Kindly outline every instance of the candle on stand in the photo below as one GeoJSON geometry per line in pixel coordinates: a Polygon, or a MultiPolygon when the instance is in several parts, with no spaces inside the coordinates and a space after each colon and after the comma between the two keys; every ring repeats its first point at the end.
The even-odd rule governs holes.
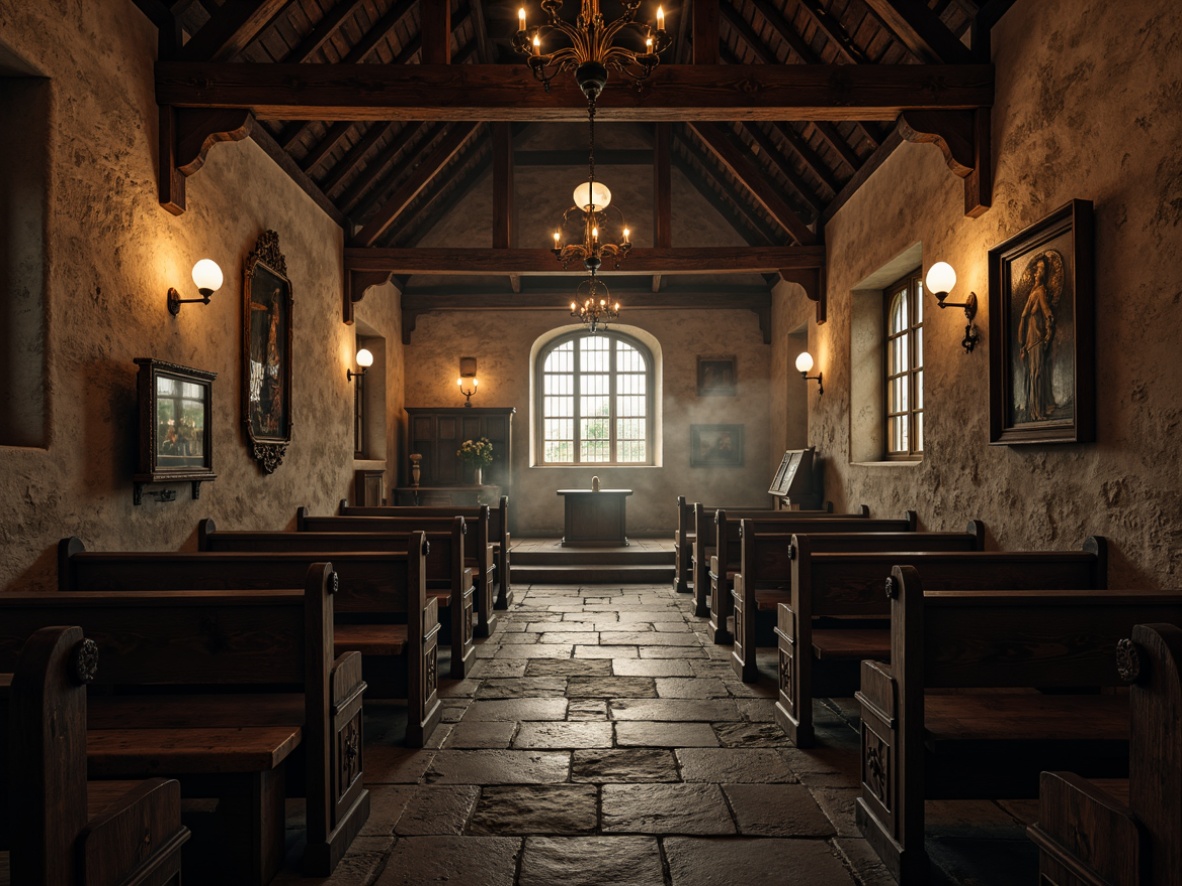
{"type": "MultiPolygon", "coordinates": [[[[662,31],[665,29],[664,14],[662,6],[658,6],[657,15],[657,27],[658,31],[662,31]]],[[[521,19],[524,21],[524,9],[521,10],[521,19]]]]}

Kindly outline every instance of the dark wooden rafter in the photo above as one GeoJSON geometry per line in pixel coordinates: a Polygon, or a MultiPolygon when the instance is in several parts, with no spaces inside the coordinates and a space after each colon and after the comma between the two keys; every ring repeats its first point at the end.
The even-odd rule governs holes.
{"type": "MultiPolygon", "coordinates": [[[[372,194],[376,189],[372,187],[382,175],[386,167],[426,128],[426,124],[414,122],[407,123],[379,153],[367,163],[365,167],[354,179],[336,202],[344,212],[351,213],[355,204],[367,194],[372,194]]],[[[428,144],[443,129],[441,124],[434,127],[422,140],[422,144],[428,144]]]]}
{"type": "MultiPolygon", "coordinates": [[[[450,166],[448,175],[437,176],[431,188],[424,192],[400,217],[397,222],[376,246],[376,248],[408,248],[418,246],[421,241],[440,220],[455,208],[456,202],[445,198],[449,193],[464,194],[491,170],[492,158],[491,146],[479,138],[474,138],[468,142],[457,161],[450,166]],[[452,169],[460,170],[456,177],[450,174],[452,169]],[[442,187],[433,187],[440,182],[444,182],[442,187]]],[[[508,277],[520,276],[510,273],[508,277]]]]}
{"type": "Polygon", "coordinates": [[[327,44],[346,22],[350,20],[366,0],[340,0],[317,24],[310,33],[289,53],[282,59],[283,63],[299,64],[307,62],[327,44]]]}
{"type": "Polygon", "coordinates": [[[857,45],[838,18],[827,9],[817,0],[797,0],[797,4],[804,10],[833,46],[839,55],[851,64],[867,64],[872,62],[863,49],[857,45]]]}
{"type": "Polygon", "coordinates": [[[321,189],[327,194],[332,192],[343,179],[352,171],[365,155],[377,145],[396,125],[392,122],[376,122],[371,125],[364,135],[356,141],[353,145],[323,178],[319,182],[321,189]]]}
{"type": "Polygon", "coordinates": [[[239,0],[223,5],[179,52],[179,57],[186,60],[224,62],[234,58],[269,25],[292,0],[239,0]]]}
{"type": "Polygon", "coordinates": [[[177,216],[185,211],[185,179],[200,169],[213,145],[225,141],[238,141],[248,136],[255,124],[251,114],[244,110],[218,110],[182,109],[162,105],[159,109],[159,199],[162,206],[177,216]]]}
{"type": "Polygon", "coordinates": [[[784,139],[816,177],[828,188],[835,193],[841,189],[836,174],[812,147],[806,138],[789,123],[774,123],[770,126],[778,136],[784,139]]]}
{"type": "Polygon", "coordinates": [[[965,214],[970,217],[979,217],[991,206],[991,138],[990,109],[982,108],[975,111],[945,112],[908,111],[900,115],[898,126],[901,138],[914,143],[934,144],[940,149],[950,170],[964,181],[965,197],[965,214]]]}
{"type": "Polygon", "coordinates": [[[249,135],[288,176],[298,186],[335,222],[343,228],[346,224],[346,218],[328,198],[307,173],[302,170],[291,155],[283,150],[265,128],[256,124],[249,135]]]}
{"type": "Polygon", "coordinates": [[[478,58],[481,64],[490,64],[494,62],[493,52],[488,40],[483,5],[483,0],[470,0],[470,12],[476,37],[478,58]]]}
{"type": "Polygon", "coordinates": [[[797,243],[804,245],[815,242],[816,235],[779,194],[779,189],[764,174],[757,165],[734,144],[718,124],[702,123],[692,123],[687,125],[721,164],[748,190],[750,194],[797,243]]]}
{"type": "MultiPolygon", "coordinates": [[[[543,122],[583,122],[586,104],[573,79],[557,78],[548,92],[540,90],[526,66],[490,65],[335,65],[221,64],[162,62],[157,64],[157,101],[181,107],[251,108],[258,119],[373,120],[410,119],[457,122],[511,120],[543,122]]],[[[905,109],[975,109],[993,102],[993,69],[991,65],[751,65],[687,66],[661,65],[642,87],[606,91],[596,111],[601,122],[656,122],[776,120],[894,120],[905,109]]]]}
{"type": "Polygon", "coordinates": [[[853,177],[850,178],[822,214],[819,224],[823,227],[849,200],[865,182],[899,146],[903,140],[896,126],[887,136],[872,155],[858,168],[853,177]]]}
{"type": "Polygon", "coordinates": [[[691,10],[692,63],[698,65],[717,65],[719,60],[719,44],[720,0],[694,0],[691,10]]]}
{"type": "Polygon", "coordinates": [[[926,63],[949,64],[965,64],[971,60],[971,53],[922,0],[862,0],[872,12],[893,35],[919,60],[926,63]]]}
{"type": "Polygon", "coordinates": [[[451,63],[451,0],[437,0],[437,2],[419,2],[421,46],[421,60],[423,64],[447,65],[451,63]]]}
{"type": "Polygon", "coordinates": [[[450,126],[446,134],[434,146],[429,156],[425,157],[412,176],[401,185],[365,223],[352,239],[356,243],[363,246],[370,246],[383,235],[409,205],[451,161],[480,127],[476,123],[455,123],[450,126]]]}
{"type": "MultiPolygon", "coordinates": [[[[515,152],[515,165],[520,167],[535,166],[571,166],[576,167],[586,165],[587,159],[587,152],[585,148],[574,149],[528,150],[515,152]]],[[[597,166],[651,166],[654,161],[654,151],[646,149],[605,149],[597,146],[595,154],[597,166]]]]}
{"type": "MultiPolygon", "coordinates": [[[[514,169],[512,124],[505,122],[491,123],[493,196],[492,203],[492,242],[494,248],[507,249],[512,246],[512,224],[514,212],[514,169]]],[[[520,275],[510,273],[510,285],[516,293],[520,291],[520,275]]]]}
{"type": "Polygon", "coordinates": [[[749,124],[742,129],[752,140],[760,153],[767,157],[773,167],[788,181],[791,186],[811,207],[811,215],[816,216],[824,206],[824,202],[814,186],[790,164],[786,160],[780,147],[758,124],[749,124]]]}
{"type": "Polygon", "coordinates": [[[770,246],[776,243],[775,233],[779,230],[770,225],[755,209],[753,205],[739,201],[731,196],[731,184],[721,171],[698,139],[689,134],[684,127],[674,127],[674,142],[678,149],[673,152],[673,164],[699,193],[728,223],[737,232],[743,235],[748,243],[761,246],[770,246]]]}

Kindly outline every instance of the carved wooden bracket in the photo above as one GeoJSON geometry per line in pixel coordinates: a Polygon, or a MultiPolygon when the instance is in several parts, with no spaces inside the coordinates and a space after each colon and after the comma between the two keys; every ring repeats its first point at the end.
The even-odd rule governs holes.
{"type": "Polygon", "coordinates": [[[159,199],[162,206],[176,216],[185,211],[185,179],[201,168],[211,147],[218,142],[242,140],[250,134],[255,119],[247,109],[190,109],[161,105],[159,109],[159,199]]]}
{"type": "Polygon", "coordinates": [[[991,205],[991,108],[983,107],[975,110],[956,110],[942,111],[910,110],[902,112],[898,119],[898,132],[908,142],[936,145],[941,151],[950,170],[964,180],[966,217],[980,217],[991,205]]]}
{"type": "Polygon", "coordinates": [[[354,321],[354,306],[363,299],[365,292],[369,287],[386,283],[390,278],[390,271],[369,271],[346,269],[343,293],[343,321],[350,326],[354,321]]]}
{"type": "Polygon", "coordinates": [[[824,267],[814,268],[782,269],[778,272],[784,281],[799,284],[804,290],[807,298],[816,303],[816,324],[821,325],[827,321],[827,281],[824,267]]]}

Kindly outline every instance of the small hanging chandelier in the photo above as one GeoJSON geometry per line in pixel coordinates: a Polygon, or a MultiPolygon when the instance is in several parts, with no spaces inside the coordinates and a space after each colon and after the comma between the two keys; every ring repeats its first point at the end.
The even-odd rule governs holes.
{"type": "Polygon", "coordinates": [[[607,210],[611,200],[611,192],[602,182],[594,180],[593,157],[592,153],[589,180],[577,186],[573,194],[574,205],[565,212],[558,230],[553,233],[554,243],[553,252],[565,269],[571,261],[580,260],[588,271],[598,271],[605,258],[614,258],[617,269],[632,247],[629,228],[623,224],[622,215],[616,207],[609,216],[607,210]],[[619,243],[612,242],[613,231],[620,232],[619,243]],[[568,242],[562,243],[564,232],[572,236],[568,242]]]}
{"type": "Polygon", "coordinates": [[[672,42],[666,32],[663,9],[658,5],[655,26],[635,21],[642,0],[622,0],[623,14],[608,25],[601,14],[599,0],[581,0],[580,12],[574,25],[560,19],[562,0],[542,0],[540,5],[546,17],[545,24],[528,28],[524,4],[518,11],[519,28],[514,39],[514,48],[524,55],[535,77],[548,88],[550,81],[561,72],[574,70],[581,89],[590,101],[597,97],[607,80],[609,67],[639,82],[647,78],[659,62],[659,56],[672,42]],[[638,33],[643,39],[644,51],[638,51],[615,43],[617,36],[628,31],[638,33]],[[542,53],[542,40],[555,31],[565,37],[569,44],[551,52],[542,53]]]}
{"type": "Polygon", "coordinates": [[[595,271],[591,271],[589,277],[581,283],[570,306],[571,317],[577,317],[584,325],[588,334],[593,334],[601,328],[607,329],[609,321],[619,318],[620,303],[611,301],[611,295],[606,285],[596,277],[595,271]]]}

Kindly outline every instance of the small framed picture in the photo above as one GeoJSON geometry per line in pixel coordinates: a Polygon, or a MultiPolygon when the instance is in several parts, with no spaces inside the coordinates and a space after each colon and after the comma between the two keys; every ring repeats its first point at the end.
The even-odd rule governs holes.
{"type": "Polygon", "coordinates": [[[989,251],[990,397],[990,442],[996,444],[1089,442],[1095,439],[1093,208],[1091,201],[1075,200],[989,251]]]}
{"type": "Polygon", "coordinates": [[[736,396],[736,359],[733,355],[727,357],[698,357],[697,366],[697,396],[736,396]]]}
{"type": "Polygon", "coordinates": [[[738,467],[744,464],[743,443],[743,434],[744,426],[739,424],[719,424],[715,425],[693,424],[691,428],[691,467],[738,467]]]}
{"type": "Polygon", "coordinates": [[[217,374],[150,358],[135,358],[140,368],[137,380],[140,443],[138,470],[134,478],[137,504],[144,484],[179,481],[193,482],[193,498],[198,498],[200,482],[216,479],[212,461],[212,384],[217,374]]]}

